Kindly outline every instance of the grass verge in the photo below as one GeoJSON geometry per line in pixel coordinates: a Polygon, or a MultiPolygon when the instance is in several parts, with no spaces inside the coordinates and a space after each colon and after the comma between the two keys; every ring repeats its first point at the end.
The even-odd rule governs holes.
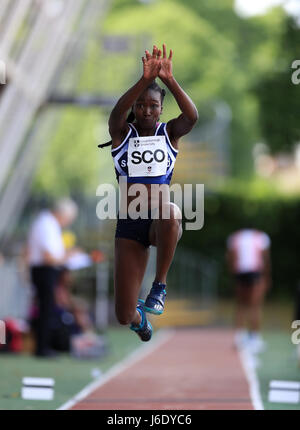
{"type": "Polygon", "coordinates": [[[63,354],[54,359],[37,358],[30,355],[0,354],[0,410],[53,410],[58,408],[94,380],[93,374],[106,371],[129,354],[134,349],[140,346],[141,344],[137,336],[134,336],[132,332],[123,328],[110,328],[106,334],[109,350],[107,356],[97,359],[89,359],[87,360],[71,358],[69,354],[63,354]],[[50,401],[25,400],[21,398],[22,378],[26,376],[37,377],[50,377],[55,379],[55,392],[54,399],[50,401]]]}

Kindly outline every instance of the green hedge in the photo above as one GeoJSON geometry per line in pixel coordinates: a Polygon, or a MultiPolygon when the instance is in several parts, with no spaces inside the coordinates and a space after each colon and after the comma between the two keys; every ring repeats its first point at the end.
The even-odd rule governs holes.
{"type": "Polygon", "coordinates": [[[224,191],[216,194],[209,194],[205,196],[205,219],[203,229],[196,231],[185,231],[180,242],[181,245],[198,251],[216,260],[219,264],[219,291],[222,296],[228,296],[232,294],[232,283],[225,262],[226,240],[229,234],[240,228],[247,227],[253,227],[265,231],[271,238],[271,249],[273,284],[270,295],[274,297],[294,296],[300,277],[299,253],[300,239],[300,230],[299,226],[300,216],[300,197],[289,198],[276,195],[270,196],[250,197],[241,193],[229,193],[224,191]]]}

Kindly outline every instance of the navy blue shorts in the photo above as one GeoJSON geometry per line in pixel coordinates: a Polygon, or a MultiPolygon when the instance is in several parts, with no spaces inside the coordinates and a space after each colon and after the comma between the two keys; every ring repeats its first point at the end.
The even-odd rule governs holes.
{"type": "Polygon", "coordinates": [[[147,219],[143,219],[139,218],[135,220],[129,218],[123,219],[119,219],[119,214],[118,216],[115,237],[130,239],[137,241],[143,245],[147,248],[151,245],[149,238],[149,233],[151,225],[154,220],[150,218],[151,214],[151,211],[147,219]]]}
{"type": "Polygon", "coordinates": [[[260,278],[262,274],[261,272],[243,272],[245,273],[241,273],[235,274],[235,278],[237,282],[241,285],[245,287],[251,287],[255,285],[260,278]]]}

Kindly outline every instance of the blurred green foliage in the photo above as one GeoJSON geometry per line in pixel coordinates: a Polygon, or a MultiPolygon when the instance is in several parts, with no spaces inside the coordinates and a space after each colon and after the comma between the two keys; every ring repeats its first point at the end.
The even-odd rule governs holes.
{"type": "Polygon", "coordinates": [[[233,291],[233,284],[227,269],[225,258],[226,242],[229,235],[241,228],[255,228],[266,232],[271,237],[271,251],[273,286],[270,294],[274,297],[294,296],[300,279],[299,266],[299,253],[300,231],[297,227],[300,216],[300,196],[295,196],[284,197],[275,193],[271,194],[267,186],[261,186],[255,183],[249,187],[245,185],[238,187],[232,185],[216,193],[205,195],[204,215],[205,219],[203,229],[196,231],[185,231],[180,241],[180,245],[186,246],[214,259],[219,263],[219,293],[224,296],[231,296],[233,291]]]}
{"type": "MultiPolygon", "coordinates": [[[[293,290],[298,280],[298,257],[300,202],[298,196],[283,197],[272,184],[255,179],[249,182],[253,165],[252,148],[257,141],[265,141],[273,151],[292,148],[294,142],[300,138],[298,115],[300,99],[300,87],[291,83],[291,64],[299,55],[300,31],[286,15],[282,8],[274,8],[265,15],[244,20],[233,11],[233,0],[157,0],[146,5],[136,0],[114,0],[104,23],[100,22],[94,38],[90,40],[81,65],[76,92],[119,97],[141,76],[142,70],[141,58],[145,49],[151,49],[153,44],[161,46],[163,42],[174,51],[174,75],[196,104],[200,113],[199,127],[211,118],[213,104],[219,101],[225,101],[232,111],[231,138],[230,146],[231,170],[234,180],[228,180],[224,188],[206,196],[204,228],[200,231],[184,233],[180,242],[221,262],[220,292],[226,295],[232,287],[224,262],[225,240],[231,232],[243,226],[256,226],[271,235],[274,283],[273,295],[293,290]]],[[[62,109],[61,119],[43,159],[35,180],[33,192],[39,195],[85,194],[94,196],[98,184],[102,182],[115,183],[113,164],[109,148],[98,150],[97,144],[109,140],[107,124],[110,108],[86,109],[72,107],[62,109]]],[[[167,93],[162,120],[167,121],[180,113],[172,96],[167,93]]]]}
{"type": "Polygon", "coordinates": [[[273,153],[280,151],[288,152],[292,150],[296,142],[300,142],[300,125],[299,121],[300,107],[300,84],[293,83],[291,78],[294,70],[291,67],[294,60],[300,60],[299,48],[300,44],[300,29],[291,17],[285,20],[284,31],[280,45],[280,51],[276,58],[277,60],[277,66],[273,73],[264,77],[254,88],[254,91],[258,96],[260,107],[260,123],[263,136],[273,153]]]}
{"type": "Polygon", "coordinates": [[[101,118],[98,110],[94,109],[84,110],[71,107],[62,110],[62,115],[53,139],[48,148],[47,153],[39,166],[38,174],[35,185],[35,192],[38,196],[44,193],[51,197],[70,194],[75,195],[90,195],[92,190],[94,191],[101,179],[101,175],[105,175],[113,181],[113,173],[110,163],[109,153],[100,154],[97,145],[103,135],[99,122],[101,118]],[[105,159],[99,155],[106,155],[105,159]]]}
{"type": "MultiPolygon", "coordinates": [[[[279,7],[270,13],[270,17],[247,20],[242,19],[233,12],[233,1],[220,2],[188,0],[184,2],[172,0],[156,1],[149,5],[142,5],[136,1],[126,2],[126,9],[122,1],[115,0],[113,12],[106,21],[104,30],[110,34],[132,34],[137,35],[148,34],[152,35],[148,48],[154,43],[160,45],[164,42],[174,49],[174,75],[191,96],[201,112],[213,102],[220,100],[227,102],[232,111],[233,118],[231,139],[232,173],[247,177],[252,172],[251,155],[252,146],[260,137],[258,122],[258,101],[251,88],[266,74],[274,69],[277,51],[282,35],[285,15],[279,7]]],[[[174,102],[164,108],[168,119],[178,113],[174,102]]]]}
{"type": "MultiPolygon", "coordinates": [[[[76,92],[98,94],[118,97],[139,78],[142,72],[141,58],[146,48],[150,49],[154,43],[161,46],[164,41],[174,52],[174,75],[194,100],[201,114],[199,125],[203,123],[212,104],[221,100],[230,106],[233,118],[232,122],[230,151],[233,176],[248,177],[252,172],[252,161],[251,150],[254,143],[261,140],[266,129],[263,122],[261,132],[259,118],[259,108],[268,115],[274,103],[257,89],[270,88],[269,93],[274,93],[272,85],[265,87],[264,82],[278,66],[278,61],[285,47],[283,40],[285,36],[287,17],[281,8],[274,8],[267,15],[244,20],[233,11],[233,0],[204,0],[200,2],[196,0],[157,0],[147,4],[132,0],[114,0],[104,23],[100,22],[97,31],[89,42],[82,62],[76,92]],[[119,37],[125,49],[107,48],[108,43],[119,37]]],[[[34,193],[64,194],[75,186],[81,192],[93,194],[99,182],[114,182],[114,175],[109,150],[97,150],[97,142],[109,140],[107,121],[110,109],[88,109],[64,108],[61,119],[34,182],[34,193]],[[97,135],[92,131],[96,129],[100,130],[97,135]]],[[[178,108],[169,93],[166,98],[162,120],[166,121],[179,113],[178,108]]]]}

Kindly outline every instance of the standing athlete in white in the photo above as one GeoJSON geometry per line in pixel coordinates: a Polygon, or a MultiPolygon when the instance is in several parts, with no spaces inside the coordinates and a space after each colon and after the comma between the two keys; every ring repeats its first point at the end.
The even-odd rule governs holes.
{"type": "Polygon", "coordinates": [[[239,348],[250,344],[254,352],[258,352],[262,348],[263,344],[260,334],[261,326],[262,307],[265,295],[267,290],[270,286],[271,280],[271,274],[270,255],[269,251],[271,242],[269,236],[265,233],[261,231],[253,229],[243,229],[232,234],[227,241],[227,260],[230,271],[234,279],[236,290],[236,305],[235,326],[236,330],[235,341],[235,345],[239,348]],[[248,327],[249,333],[247,331],[248,327]]]}

